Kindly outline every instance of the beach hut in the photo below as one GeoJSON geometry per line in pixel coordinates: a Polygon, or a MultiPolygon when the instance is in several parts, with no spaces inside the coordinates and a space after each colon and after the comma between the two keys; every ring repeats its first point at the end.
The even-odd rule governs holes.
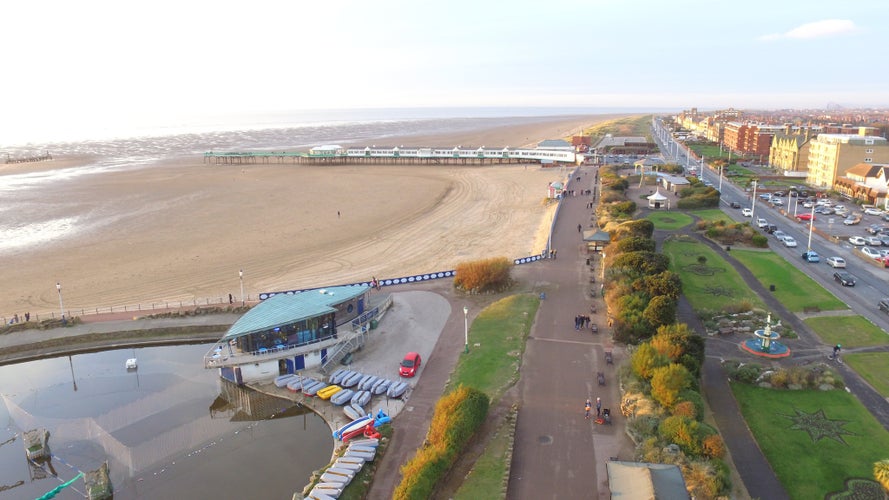
{"type": "Polygon", "coordinates": [[[658,191],[660,190],[658,188],[655,192],[647,197],[648,203],[649,208],[656,209],[665,208],[669,208],[669,199],[658,191]]]}
{"type": "Polygon", "coordinates": [[[559,182],[553,182],[548,185],[547,197],[551,199],[557,199],[561,197],[564,191],[564,185],[559,182]]]}

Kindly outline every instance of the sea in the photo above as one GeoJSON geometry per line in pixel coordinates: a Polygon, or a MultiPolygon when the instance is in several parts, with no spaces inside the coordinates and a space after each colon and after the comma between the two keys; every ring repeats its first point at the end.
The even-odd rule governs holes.
{"type": "MultiPolygon", "coordinates": [[[[60,186],[116,171],[147,168],[165,158],[200,155],[208,151],[235,151],[304,150],[323,144],[384,144],[395,138],[468,132],[501,126],[551,121],[566,117],[624,113],[649,113],[653,111],[628,108],[493,108],[428,108],[329,110],[204,115],[168,123],[145,123],[137,127],[110,127],[62,131],[47,130],[46,134],[27,138],[0,137],[0,244],[0,257],[57,241],[90,229],[99,222],[88,213],[76,213],[61,205],[57,211],[47,205],[47,193],[53,193],[60,186]],[[62,168],[36,168],[20,173],[4,173],[3,162],[37,157],[51,154],[53,158],[83,155],[94,159],[81,165],[62,168]]],[[[127,214],[115,214],[122,219],[127,214]]]]}

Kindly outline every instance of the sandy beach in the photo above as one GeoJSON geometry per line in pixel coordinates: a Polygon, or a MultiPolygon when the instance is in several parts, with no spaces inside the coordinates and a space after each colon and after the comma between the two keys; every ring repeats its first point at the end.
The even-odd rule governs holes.
{"type": "MultiPolygon", "coordinates": [[[[87,232],[4,257],[4,271],[0,276],[0,316],[59,313],[59,298],[55,284],[62,283],[65,309],[78,314],[123,307],[216,302],[241,295],[238,271],[243,269],[245,293],[254,300],[260,292],[322,286],[450,269],[463,260],[500,256],[514,258],[542,251],[553,211],[544,202],[548,182],[565,181],[569,170],[536,165],[482,166],[296,166],[287,164],[227,166],[207,165],[197,156],[163,161],[150,167],[102,174],[47,190],[45,196],[64,201],[59,206],[100,211],[108,222],[87,232]]],[[[585,127],[612,117],[603,116],[565,117],[551,121],[496,128],[470,134],[393,139],[393,145],[527,146],[544,139],[570,136],[585,127]]],[[[52,161],[4,166],[0,174],[56,168],[77,163],[77,159],[59,158],[52,161]]]]}

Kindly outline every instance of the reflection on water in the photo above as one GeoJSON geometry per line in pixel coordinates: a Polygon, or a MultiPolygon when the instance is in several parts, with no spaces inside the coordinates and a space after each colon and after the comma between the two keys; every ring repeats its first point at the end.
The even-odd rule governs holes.
{"type": "MultiPolygon", "coordinates": [[[[109,351],[0,367],[0,416],[6,424],[0,432],[0,498],[36,498],[82,471],[94,470],[108,460],[116,498],[197,498],[244,497],[287,498],[306,483],[312,471],[328,461],[333,444],[328,427],[320,417],[302,407],[224,382],[212,371],[203,369],[199,360],[209,346],[197,345],[109,351]],[[26,462],[20,433],[39,426],[49,430],[52,460],[40,466],[26,462]],[[138,357],[139,369],[127,372],[123,363],[129,357],[138,357]]],[[[82,481],[63,491],[57,498],[82,498],[82,481]]]]}

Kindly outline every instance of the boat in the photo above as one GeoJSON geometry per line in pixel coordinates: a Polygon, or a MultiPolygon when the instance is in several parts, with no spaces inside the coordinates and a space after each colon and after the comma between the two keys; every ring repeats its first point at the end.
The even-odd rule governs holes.
{"type": "Polygon", "coordinates": [[[324,400],[328,400],[334,395],[342,390],[341,386],[333,385],[328,385],[322,389],[317,392],[318,397],[324,400]]]}
{"type": "Polygon", "coordinates": [[[314,383],[315,381],[313,379],[301,377],[296,377],[295,379],[291,379],[286,385],[287,389],[293,392],[297,392],[301,390],[304,383],[305,384],[314,383]]]}
{"type": "Polygon", "coordinates": [[[351,442],[347,450],[362,452],[371,453],[376,453],[376,447],[367,446],[361,445],[357,445],[351,442]]]}
{"type": "Polygon", "coordinates": [[[316,485],[309,494],[309,498],[314,498],[320,500],[324,500],[323,496],[334,499],[338,498],[342,493],[343,489],[341,484],[331,483],[319,483],[319,485],[316,485]],[[320,487],[320,484],[333,484],[338,487],[320,487]],[[319,499],[319,495],[323,495],[319,499]]]}
{"type": "Polygon", "coordinates": [[[368,391],[372,386],[379,378],[380,377],[374,376],[369,376],[371,377],[359,384],[359,385],[362,390],[368,391]]]}
{"type": "Polygon", "coordinates": [[[328,483],[339,483],[344,485],[342,486],[348,485],[352,478],[353,477],[329,472],[324,472],[320,477],[320,481],[328,483]]]}
{"type": "Polygon", "coordinates": [[[351,389],[344,389],[334,394],[330,399],[331,403],[335,405],[340,406],[344,405],[350,402],[351,398],[354,394],[354,391],[351,389]]]}
{"type": "Polygon", "coordinates": [[[329,383],[333,385],[337,385],[339,381],[335,381],[336,378],[340,376],[345,370],[346,369],[340,368],[331,373],[328,378],[329,383]]]}
{"type": "Polygon", "coordinates": [[[350,406],[356,411],[363,415],[366,415],[367,413],[361,405],[358,405],[354,403],[350,404],[350,406]]]}
{"type": "Polygon", "coordinates": [[[363,407],[368,404],[372,396],[371,392],[364,390],[366,391],[361,391],[357,394],[357,398],[353,395],[352,404],[358,406],[363,407]]]}
{"type": "Polygon", "coordinates": [[[359,389],[362,389],[365,382],[369,380],[373,377],[373,375],[365,374],[359,379],[359,381],[357,385],[359,389]]]}
{"type": "Polygon", "coordinates": [[[350,457],[342,456],[337,459],[337,462],[350,463],[352,463],[362,465],[365,463],[365,460],[361,458],[355,457],[350,457]]]}
{"type": "Polygon", "coordinates": [[[341,462],[340,460],[336,460],[333,465],[337,468],[340,469],[352,470],[356,473],[361,470],[363,464],[359,464],[352,462],[341,462]]]}
{"type": "Polygon", "coordinates": [[[351,478],[355,476],[355,471],[348,469],[341,468],[334,466],[328,468],[325,472],[344,475],[351,478]]]}
{"type": "Polygon", "coordinates": [[[344,413],[348,418],[353,419],[353,420],[361,417],[361,413],[357,412],[351,405],[347,404],[343,406],[343,409],[344,413]]]}
{"type": "Polygon", "coordinates": [[[333,500],[336,498],[329,495],[320,490],[313,489],[307,498],[307,500],[333,500]]]}
{"type": "Polygon", "coordinates": [[[276,387],[281,388],[286,387],[287,383],[297,376],[294,374],[284,374],[286,375],[281,375],[275,378],[274,383],[276,387]]]}
{"type": "Polygon", "coordinates": [[[375,453],[371,453],[354,450],[347,450],[344,454],[344,456],[363,458],[364,460],[369,462],[374,460],[375,456],[375,453]]]}
{"type": "Polygon", "coordinates": [[[359,372],[354,372],[351,376],[342,380],[340,385],[347,388],[352,387],[359,383],[360,380],[364,375],[359,372]]]}
{"type": "Polygon", "coordinates": [[[317,383],[307,387],[306,388],[305,384],[302,391],[304,395],[309,396],[315,396],[318,391],[329,386],[324,382],[317,382],[317,383]]]}
{"type": "Polygon", "coordinates": [[[379,439],[372,439],[368,438],[366,439],[359,439],[351,441],[350,447],[355,446],[365,446],[375,448],[377,448],[379,444],[379,439]]]}
{"type": "Polygon", "coordinates": [[[375,393],[374,391],[387,379],[381,378],[383,377],[378,377],[377,379],[368,390],[373,394],[375,393]]]}
{"type": "Polygon", "coordinates": [[[333,437],[338,438],[344,433],[358,428],[363,429],[372,419],[372,415],[362,415],[348,423],[338,429],[333,433],[333,437]]]}
{"type": "Polygon", "coordinates": [[[392,383],[392,381],[387,379],[383,379],[381,383],[373,388],[371,392],[375,395],[385,394],[392,383]]]}
{"type": "Polygon", "coordinates": [[[380,408],[374,418],[375,423],[375,427],[378,427],[387,423],[391,422],[392,418],[381,409],[380,408]]]}
{"type": "Polygon", "coordinates": [[[371,420],[363,427],[352,430],[343,433],[340,439],[344,442],[347,442],[353,438],[363,436],[366,431],[368,427],[373,428],[373,421],[371,420]]]}
{"type": "Polygon", "coordinates": [[[408,387],[407,382],[401,381],[391,385],[387,391],[387,396],[391,398],[396,398],[402,396],[406,391],[408,387]]]}
{"type": "Polygon", "coordinates": [[[353,371],[345,369],[338,369],[330,378],[330,383],[342,386],[343,381],[354,373],[353,371]]]}

